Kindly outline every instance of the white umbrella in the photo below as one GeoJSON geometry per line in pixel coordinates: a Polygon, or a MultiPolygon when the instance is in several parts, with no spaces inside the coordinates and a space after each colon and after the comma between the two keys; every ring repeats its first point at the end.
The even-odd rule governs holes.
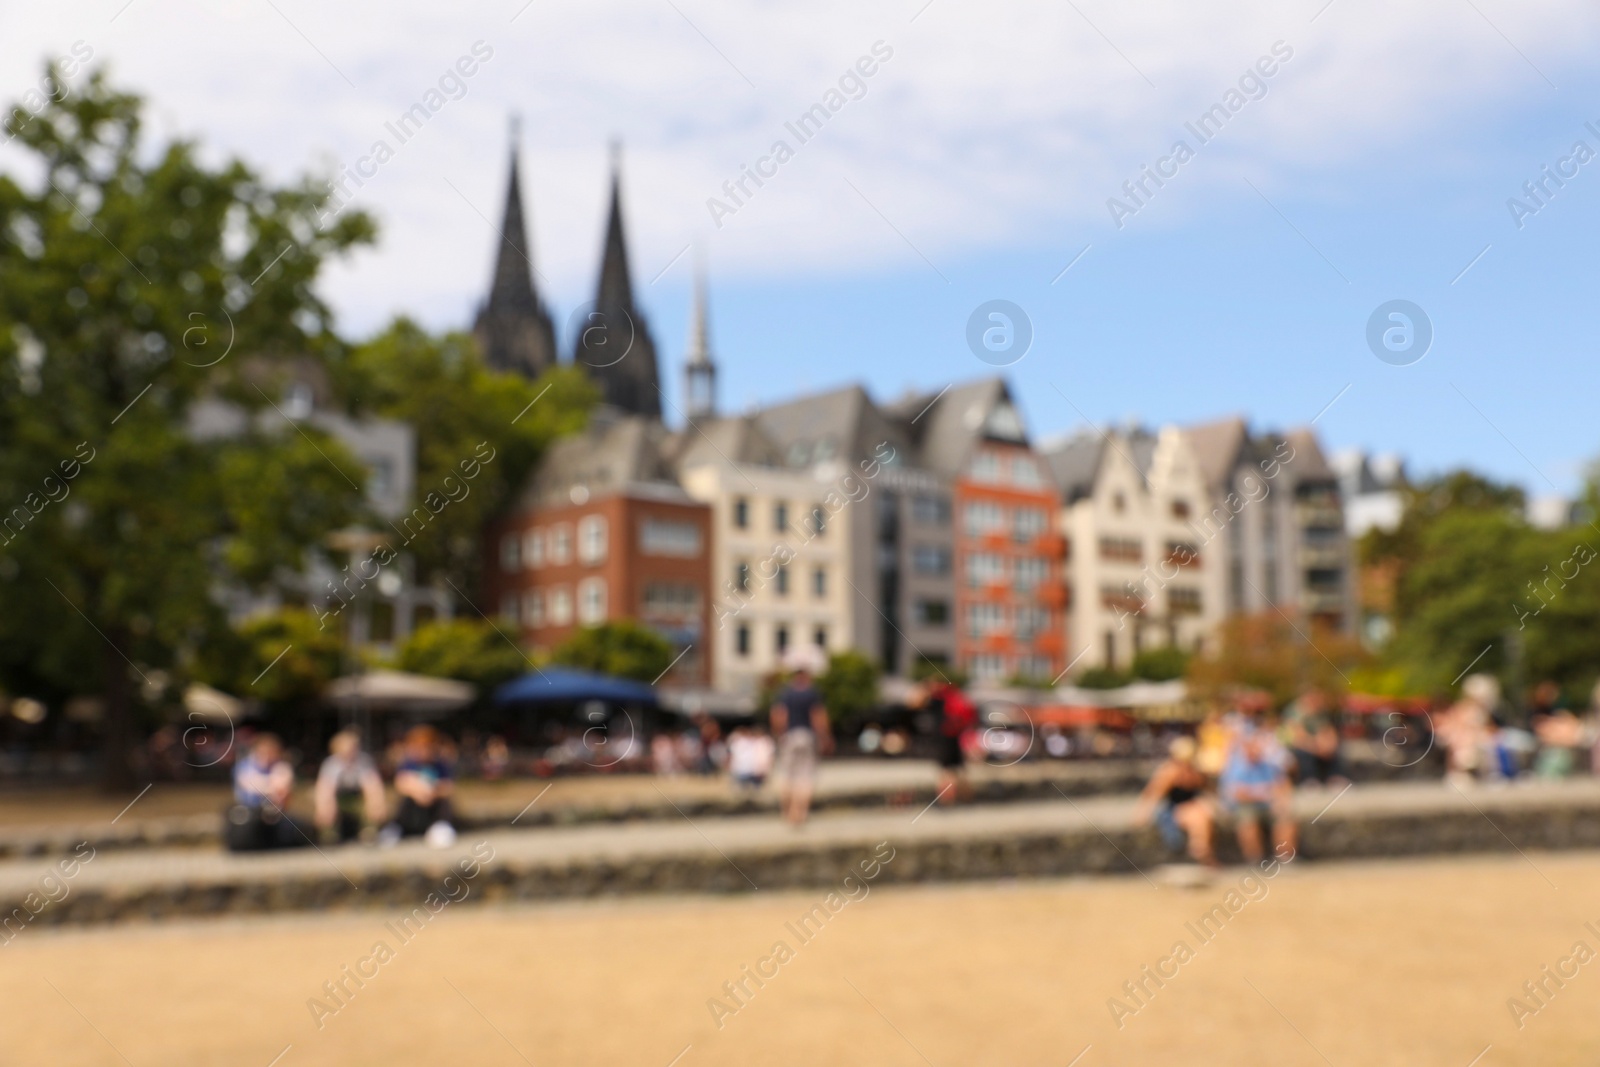
{"type": "Polygon", "coordinates": [[[470,703],[476,692],[475,687],[465,682],[387,670],[377,670],[360,675],[337,679],[326,688],[325,695],[329,702],[342,709],[360,710],[364,708],[389,709],[421,715],[441,714],[456,710],[470,703]]]}

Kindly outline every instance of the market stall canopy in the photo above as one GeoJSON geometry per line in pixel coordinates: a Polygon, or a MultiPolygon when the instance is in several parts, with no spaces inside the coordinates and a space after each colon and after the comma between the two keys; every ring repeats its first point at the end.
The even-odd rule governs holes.
{"type": "Polygon", "coordinates": [[[335,680],[326,688],[325,697],[334,706],[348,710],[391,710],[420,715],[441,714],[459,709],[470,703],[476,692],[475,687],[464,682],[394,671],[381,670],[335,680]]]}
{"type": "Polygon", "coordinates": [[[495,691],[493,701],[498,705],[525,703],[572,703],[595,700],[619,704],[657,705],[660,699],[652,686],[632,680],[567,668],[547,668],[523,675],[504,684],[495,691]]]}
{"type": "Polygon", "coordinates": [[[243,702],[238,699],[204,684],[195,683],[188,686],[184,693],[183,707],[190,721],[222,723],[236,723],[242,716],[244,708],[243,702]]]}

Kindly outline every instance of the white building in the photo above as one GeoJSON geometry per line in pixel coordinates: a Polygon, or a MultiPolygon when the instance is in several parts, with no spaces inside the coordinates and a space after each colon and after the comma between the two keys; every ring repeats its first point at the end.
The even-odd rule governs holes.
{"type": "Polygon", "coordinates": [[[1069,631],[1074,672],[1093,667],[1127,668],[1141,651],[1173,645],[1190,652],[1201,647],[1224,612],[1222,557],[1197,541],[1193,521],[1209,507],[1209,490],[1187,438],[1174,426],[1155,433],[1143,429],[1088,431],[1042,448],[1061,493],[1060,526],[1068,541],[1069,631]]]}

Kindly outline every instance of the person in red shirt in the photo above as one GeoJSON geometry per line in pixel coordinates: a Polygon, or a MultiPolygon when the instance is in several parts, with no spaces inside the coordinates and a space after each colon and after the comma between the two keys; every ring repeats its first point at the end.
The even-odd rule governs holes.
{"type": "Polygon", "coordinates": [[[937,713],[937,758],[939,766],[939,790],[936,798],[943,804],[952,804],[969,798],[970,789],[964,773],[965,763],[963,744],[966,734],[976,726],[977,708],[958,687],[946,679],[931,683],[925,707],[937,713]]]}

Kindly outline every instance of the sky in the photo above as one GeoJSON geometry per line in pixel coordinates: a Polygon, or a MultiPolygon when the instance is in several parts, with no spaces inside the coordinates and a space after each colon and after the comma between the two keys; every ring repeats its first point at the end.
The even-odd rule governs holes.
{"type": "MultiPolygon", "coordinates": [[[[506,179],[509,116],[520,115],[522,168],[539,286],[560,324],[593,293],[612,139],[618,139],[635,286],[676,405],[697,244],[709,270],[712,341],[727,410],[857,380],[886,400],[1001,371],[1010,377],[1036,438],[1125,421],[1196,423],[1239,413],[1263,430],[1314,423],[1327,448],[1401,453],[1415,476],[1467,465],[1540,494],[1575,493],[1600,441],[1596,417],[1600,186],[1600,68],[1593,64],[1600,10],[1577,0],[1278,0],[1274,2],[878,0],[781,4],[766,0],[490,0],[456,3],[315,3],[310,0],[55,0],[47,5],[0,2],[0,99],[17,100],[35,83],[44,57],[84,48],[150,102],[152,138],[197,138],[215,160],[235,155],[279,181],[353,165],[383,139],[395,150],[351,199],[380,221],[380,244],[328,270],[323,287],[347,336],[367,336],[401,313],[437,329],[467,326],[487,285],[506,179]],[[992,299],[1019,307],[1033,335],[1028,349],[980,358],[969,341],[969,319],[992,299]],[[1420,307],[1433,339],[1397,355],[1368,343],[1369,319],[1393,299],[1420,307]],[[387,127],[442,84],[438,108],[403,145],[387,127]],[[802,140],[788,125],[819,103],[829,118],[802,140]],[[769,174],[759,186],[724,188],[758,165],[769,174]]],[[[0,169],[27,174],[16,146],[0,148],[0,169]]]]}

